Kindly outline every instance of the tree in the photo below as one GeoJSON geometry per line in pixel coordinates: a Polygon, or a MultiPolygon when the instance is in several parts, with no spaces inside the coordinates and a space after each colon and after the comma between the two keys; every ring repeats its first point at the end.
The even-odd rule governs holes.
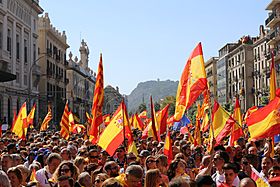
{"type": "Polygon", "coordinates": [[[170,116],[174,115],[175,111],[176,102],[176,98],[173,96],[166,96],[165,98],[160,100],[160,107],[161,105],[160,109],[163,109],[168,103],[169,105],[169,116],[170,116]]]}
{"type": "Polygon", "coordinates": [[[137,110],[137,113],[140,113],[144,111],[145,110],[147,110],[147,107],[145,103],[141,103],[143,104],[140,104],[137,110]]]}
{"type": "Polygon", "coordinates": [[[154,103],[154,108],[155,112],[157,112],[161,110],[161,107],[159,103],[157,102],[154,103]]]}

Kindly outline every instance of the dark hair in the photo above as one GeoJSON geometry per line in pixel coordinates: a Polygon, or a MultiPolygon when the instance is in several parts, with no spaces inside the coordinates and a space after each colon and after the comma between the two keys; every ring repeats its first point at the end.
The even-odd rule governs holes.
{"type": "Polygon", "coordinates": [[[7,172],[7,174],[12,173],[14,173],[19,180],[20,184],[21,183],[23,179],[22,174],[20,169],[16,167],[11,167],[13,168],[9,168],[7,172]]]}
{"type": "Polygon", "coordinates": [[[186,164],[186,162],[182,159],[176,159],[172,161],[168,169],[167,174],[168,177],[170,181],[175,177],[176,173],[176,168],[177,168],[180,161],[186,164]]]}
{"type": "Polygon", "coordinates": [[[189,187],[189,184],[185,178],[181,177],[178,177],[174,178],[174,179],[170,181],[168,186],[171,187],[179,187],[184,186],[189,187]]]}
{"type": "Polygon", "coordinates": [[[200,187],[204,185],[211,185],[215,184],[215,183],[210,175],[206,175],[202,176],[198,176],[196,179],[197,187],[200,187]]]}
{"type": "Polygon", "coordinates": [[[71,177],[63,175],[63,176],[58,177],[57,181],[58,179],[58,182],[61,182],[67,180],[68,181],[70,186],[73,187],[74,187],[74,179],[71,177]]]}
{"type": "Polygon", "coordinates": [[[46,162],[48,164],[49,164],[55,159],[57,159],[61,161],[62,159],[60,155],[56,153],[52,153],[47,157],[46,162]]]}
{"type": "Polygon", "coordinates": [[[226,163],[223,167],[224,170],[230,170],[230,169],[234,171],[234,173],[238,173],[239,169],[238,171],[238,168],[235,163],[226,163]]]}

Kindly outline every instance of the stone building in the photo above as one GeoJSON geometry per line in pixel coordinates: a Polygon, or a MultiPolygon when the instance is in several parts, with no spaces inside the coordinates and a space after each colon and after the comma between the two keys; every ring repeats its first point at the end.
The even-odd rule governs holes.
{"type": "Polygon", "coordinates": [[[119,89],[117,86],[116,89],[109,85],[105,87],[104,92],[104,99],[103,110],[103,114],[113,114],[116,110],[122,101],[124,98],[125,100],[125,104],[127,101],[126,97],[125,97],[119,93],[119,89]]]}
{"type": "MultiPolygon", "coordinates": [[[[4,76],[11,76],[16,75],[16,79],[12,81],[0,83],[0,119],[6,117],[8,123],[11,125],[13,116],[13,112],[18,112],[22,104],[26,101],[29,110],[35,102],[38,107],[38,84],[40,73],[38,62],[38,36],[37,32],[38,26],[38,15],[42,13],[43,11],[39,4],[39,0],[1,0],[0,3],[0,71],[5,73],[4,76]]],[[[37,118],[38,112],[37,110],[36,113],[35,118],[37,118]]]]}
{"type": "Polygon", "coordinates": [[[216,67],[218,59],[217,57],[211,57],[205,64],[205,69],[208,83],[210,92],[211,95],[210,96],[213,104],[215,98],[216,101],[217,97],[217,67],[216,67]]]}
{"type": "Polygon", "coordinates": [[[91,111],[93,100],[93,94],[95,86],[96,78],[96,73],[93,73],[93,70],[90,69],[88,65],[89,61],[89,49],[86,43],[83,39],[79,50],[80,52],[80,62],[76,56],[73,60],[73,56],[70,51],[68,62],[69,67],[67,70],[67,78],[69,81],[66,88],[66,97],[69,103],[69,105],[74,114],[79,118],[81,123],[84,123],[86,120],[85,112],[91,113],[91,111]]]}
{"type": "Polygon", "coordinates": [[[47,112],[47,106],[49,103],[52,107],[52,114],[53,118],[52,122],[56,125],[59,123],[63,112],[66,101],[66,86],[69,81],[66,76],[66,70],[68,67],[68,63],[66,60],[66,51],[68,47],[65,31],[59,32],[51,23],[51,22],[47,12],[43,16],[39,17],[38,31],[39,37],[39,53],[43,57],[38,61],[41,69],[41,76],[39,84],[39,91],[40,93],[39,98],[39,102],[40,118],[43,119],[47,112]]]}

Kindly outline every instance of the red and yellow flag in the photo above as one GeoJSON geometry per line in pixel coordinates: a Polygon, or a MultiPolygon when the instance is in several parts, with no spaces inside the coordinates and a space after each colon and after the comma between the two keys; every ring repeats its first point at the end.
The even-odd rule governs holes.
{"type": "Polygon", "coordinates": [[[251,179],[253,179],[256,183],[257,187],[268,187],[270,186],[268,182],[267,183],[267,179],[264,178],[262,174],[260,174],[252,165],[251,167],[252,170],[251,175],[251,179]]]}
{"type": "Polygon", "coordinates": [[[163,109],[158,112],[156,116],[157,120],[157,124],[158,126],[157,131],[159,132],[159,136],[160,135],[165,133],[167,128],[167,124],[168,114],[169,105],[170,104],[166,105],[163,109]]]}
{"type": "MultiPolygon", "coordinates": [[[[220,106],[218,102],[215,101],[212,113],[212,118],[213,128],[214,129],[210,128],[210,131],[214,130],[214,138],[216,139],[216,143],[217,145],[221,143],[226,136],[231,132],[232,127],[235,123],[234,119],[228,114],[224,108],[220,106]]],[[[213,132],[211,132],[209,133],[211,137],[210,139],[213,139],[213,132]]]]}
{"type": "Polygon", "coordinates": [[[35,113],[36,103],[35,103],[32,108],[30,112],[27,117],[27,125],[34,128],[33,123],[35,113]]]}
{"type": "Polygon", "coordinates": [[[271,66],[270,79],[270,101],[274,99],[276,95],[276,74],[274,60],[274,55],[272,51],[271,55],[272,53],[272,62],[271,66]]]}
{"type": "Polygon", "coordinates": [[[168,130],[167,132],[164,146],[164,152],[163,150],[164,155],[166,155],[168,159],[168,163],[170,164],[173,159],[172,145],[171,136],[170,138],[170,133],[168,130]]]}
{"type": "Polygon", "coordinates": [[[98,71],[94,93],[92,109],[92,121],[89,134],[92,136],[92,142],[95,143],[97,142],[98,134],[98,128],[103,122],[102,110],[104,99],[104,86],[103,73],[102,54],[100,54],[100,60],[99,64],[98,71]]]}
{"type": "Polygon", "coordinates": [[[105,125],[107,126],[110,122],[110,114],[105,114],[107,115],[103,115],[103,120],[105,125]]]}
{"type": "Polygon", "coordinates": [[[51,108],[52,107],[48,106],[48,112],[43,121],[40,128],[40,131],[44,131],[47,130],[49,122],[52,120],[52,113],[51,108]]]}
{"type": "Polygon", "coordinates": [[[67,99],[64,110],[60,123],[61,128],[60,133],[61,137],[67,140],[68,140],[68,139],[70,135],[70,133],[75,124],[74,120],[73,115],[69,109],[68,102],[68,101],[67,99]]]}
{"type": "Polygon", "coordinates": [[[240,99],[236,98],[235,109],[234,108],[233,118],[236,122],[233,126],[231,132],[230,141],[229,139],[229,144],[230,146],[234,146],[234,142],[236,142],[241,136],[245,136],[244,135],[243,131],[241,127],[242,123],[241,111],[240,107],[239,100],[240,99]]]}
{"type": "Polygon", "coordinates": [[[141,118],[142,119],[146,119],[147,117],[147,111],[145,110],[143,111],[139,114],[140,119],[141,118]]]}
{"type": "Polygon", "coordinates": [[[16,134],[19,138],[24,139],[26,138],[27,128],[28,127],[27,124],[27,113],[26,102],[24,102],[20,109],[20,110],[17,116],[13,127],[12,132],[16,134]]]}
{"type": "MultiPolygon", "coordinates": [[[[98,141],[97,144],[105,150],[109,155],[113,156],[114,153],[117,148],[121,145],[124,140],[124,132],[123,130],[125,126],[125,133],[126,135],[129,131],[129,123],[127,115],[126,115],[124,102],[123,101],[115,112],[109,124],[100,136],[98,141]]],[[[129,142],[130,140],[128,136],[129,142]]]]}
{"type": "MultiPolygon", "coordinates": [[[[199,116],[201,115],[199,110],[197,110],[196,122],[194,134],[194,146],[201,145],[202,142],[201,141],[200,124],[200,120],[199,116]]],[[[198,104],[198,109],[200,109],[200,107],[198,104]]]]}
{"type": "Polygon", "coordinates": [[[152,129],[153,137],[155,140],[159,141],[159,134],[157,130],[157,128],[158,124],[157,126],[156,114],[154,109],[154,105],[152,100],[152,96],[150,97],[151,113],[151,125],[152,129]]]}
{"type": "Polygon", "coordinates": [[[205,71],[203,55],[201,43],[199,43],[195,49],[193,51],[188,59],[184,69],[178,86],[176,100],[176,106],[174,118],[176,122],[177,121],[181,120],[182,117],[186,109],[190,107],[195,101],[200,94],[208,88],[207,84],[207,80],[205,71]]]}
{"type": "Polygon", "coordinates": [[[255,139],[257,138],[259,139],[263,138],[272,137],[275,135],[280,134],[280,99],[279,97],[275,97],[269,104],[264,107],[259,109],[250,115],[247,119],[248,130],[249,130],[251,139],[255,139]]]}
{"type": "Polygon", "coordinates": [[[133,116],[131,125],[135,128],[133,129],[138,129],[142,131],[143,131],[144,125],[140,118],[139,117],[137,113],[136,112],[133,116]]]}

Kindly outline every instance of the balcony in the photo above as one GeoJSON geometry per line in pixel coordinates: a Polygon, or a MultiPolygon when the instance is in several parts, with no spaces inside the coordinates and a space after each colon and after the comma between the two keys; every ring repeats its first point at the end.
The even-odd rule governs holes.
{"type": "Polygon", "coordinates": [[[266,43],[269,45],[273,45],[277,43],[277,41],[279,41],[280,40],[280,36],[279,32],[278,32],[275,30],[269,33],[269,41],[266,43]]]}
{"type": "Polygon", "coordinates": [[[4,50],[0,50],[0,70],[4,71],[9,72],[11,71],[10,64],[11,60],[10,59],[10,53],[8,51],[4,50]]]}
{"type": "Polygon", "coordinates": [[[265,25],[268,27],[273,28],[276,23],[280,22],[280,16],[274,12],[272,12],[270,16],[265,20],[265,25]]]}

